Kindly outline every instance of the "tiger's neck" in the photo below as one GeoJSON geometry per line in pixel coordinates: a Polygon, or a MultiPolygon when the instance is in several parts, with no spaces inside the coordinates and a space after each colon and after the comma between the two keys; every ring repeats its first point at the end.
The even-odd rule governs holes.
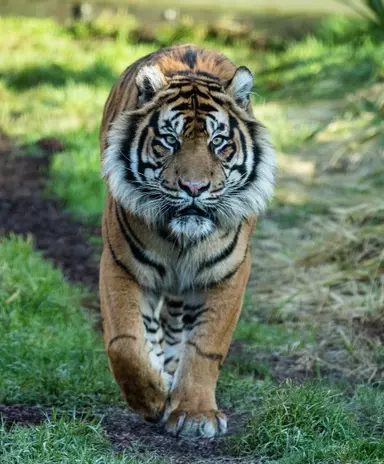
{"type": "Polygon", "coordinates": [[[254,221],[245,220],[235,228],[230,230],[218,229],[204,239],[183,241],[175,237],[166,229],[146,224],[141,218],[124,209],[110,197],[108,217],[114,224],[114,230],[112,247],[116,250],[116,255],[131,272],[141,286],[152,290],[159,294],[165,294],[184,295],[188,292],[206,288],[221,281],[237,269],[244,259],[248,249],[248,243],[254,221]]]}

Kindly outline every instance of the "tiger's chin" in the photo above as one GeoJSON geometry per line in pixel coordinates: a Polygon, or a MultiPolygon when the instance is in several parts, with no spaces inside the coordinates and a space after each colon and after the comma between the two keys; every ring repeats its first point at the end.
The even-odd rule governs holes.
{"type": "Polygon", "coordinates": [[[192,215],[186,215],[184,216],[175,217],[170,221],[169,226],[173,234],[179,238],[187,239],[192,240],[196,240],[204,238],[210,235],[215,231],[216,227],[214,222],[209,218],[200,216],[192,215]]]}

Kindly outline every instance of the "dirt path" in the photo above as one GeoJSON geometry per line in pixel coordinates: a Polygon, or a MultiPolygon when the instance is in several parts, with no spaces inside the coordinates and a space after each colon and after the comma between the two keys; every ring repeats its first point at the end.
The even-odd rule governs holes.
{"type": "Polygon", "coordinates": [[[87,240],[87,237],[100,235],[100,230],[95,227],[86,226],[73,220],[68,214],[63,211],[59,202],[44,197],[44,191],[47,172],[52,154],[63,149],[61,142],[54,139],[40,139],[35,146],[16,146],[4,135],[0,135],[0,234],[6,236],[12,233],[26,236],[31,234],[37,248],[43,252],[44,256],[59,266],[70,281],[85,284],[93,290],[97,290],[98,274],[98,264],[94,249],[87,240]]]}

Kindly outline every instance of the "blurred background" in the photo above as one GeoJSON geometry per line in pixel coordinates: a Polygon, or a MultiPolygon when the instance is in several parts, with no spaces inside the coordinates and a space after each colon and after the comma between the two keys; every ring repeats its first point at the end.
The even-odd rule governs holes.
{"type": "Polygon", "coordinates": [[[0,0],[0,336],[0,462],[158,463],[213,462],[225,455],[228,462],[259,462],[260,456],[281,464],[309,462],[346,463],[384,463],[384,85],[384,0],[269,1],[265,0],[116,1],[0,0]],[[106,189],[100,177],[98,134],[104,103],[115,80],[129,64],[160,47],[190,41],[222,52],[239,65],[247,65],[256,76],[252,100],[255,116],[269,128],[278,153],[279,177],[275,197],[266,215],[259,221],[253,244],[253,269],[242,314],[218,388],[218,400],[234,424],[229,438],[207,443],[201,448],[165,437],[159,427],[146,425],[126,410],[109,372],[98,319],[98,265],[101,249],[100,224],[106,189]]]}

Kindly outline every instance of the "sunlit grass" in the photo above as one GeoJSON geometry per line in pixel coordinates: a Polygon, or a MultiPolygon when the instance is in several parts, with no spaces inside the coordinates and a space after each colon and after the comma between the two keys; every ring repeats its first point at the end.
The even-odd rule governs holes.
{"type": "Polygon", "coordinates": [[[42,464],[40,463],[83,464],[166,464],[168,460],[158,457],[156,453],[136,452],[133,448],[118,454],[112,449],[110,444],[103,434],[102,428],[99,421],[78,417],[73,410],[74,417],[55,417],[45,421],[40,425],[31,427],[15,426],[8,431],[4,425],[0,424],[0,462],[5,463],[42,464]]]}
{"type": "MultiPolygon", "coordinates": [[[[364,422],[371,420],[366,411],[366,399],[362,394],[347,400],[341,391],[314,384],[297,385],[293,383],[287,383],[278,387],[272,387],[263,391],[258,407],[253,410],[246,431],[233,437],[228,440],[229,449],[235,456],[263,456],[274,459],[280,464],[307,463],[344,463],[355,462],[371,464],[383,462],[384,456],[384,442],[382,434],[372,426],[364,427],[359,424],[359,420],[364,422]]],[[[382,393],[371,391],[372,397],[382,406],[382,393]]],[[[372,424],[381,419],[381,413],[373,412],[372,424]]]]}
{"type": "Polygon", "coordinates": [[[0,328],[2,342],[0,349],[0,403],[19,403],[53,405],[84,405],[119,402],[120,396],[110,374],[101,337],[92,329],[92,323],[81,308],[82,290],[67,285],[60,271],[54,269],[32,250],[32,244],[19,238],[0,241],[0,328]]]}

